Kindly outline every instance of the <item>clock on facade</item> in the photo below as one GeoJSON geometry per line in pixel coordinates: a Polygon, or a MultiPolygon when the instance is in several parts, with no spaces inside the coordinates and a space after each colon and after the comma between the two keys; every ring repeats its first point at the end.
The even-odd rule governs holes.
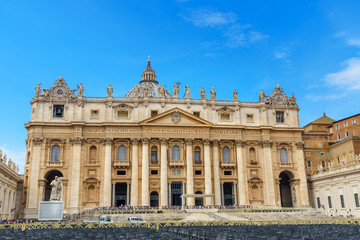
{"type": "Polygon", "coordinates": [[[276,95],[275,98],[276,103],[280,104],[283,103],[284,99],[285,98],[281,95],[276,95]]]}
{"type": "Polygon", "coordinates": [[[55,94],[55,95],[59,96],[63,96],[64,94],[64,89],[59,87],[60,88],[56,88],[54,92],[55,94]]]}

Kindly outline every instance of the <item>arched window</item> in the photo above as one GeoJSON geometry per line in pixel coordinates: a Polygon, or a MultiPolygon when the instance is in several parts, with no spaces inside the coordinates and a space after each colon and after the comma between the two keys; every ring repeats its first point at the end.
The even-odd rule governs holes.
{"type": "Polygon", "coordinates": [[[200,147],[196,146],[198,147],[195,147],[194,152],[194,158],[195,162],[200,162],[201,161],[200,156],[200,147]]]}
{"type": "Polygon", "coordinates": [[[52,148],[51,159],[51,161],[60,161],[60,146],[56,145],[55,144],[52,148]]]}
{"type": "Polygon", "coordinates": [[[180,160],[180,150],[179,146],[175,145],[174,147],[173,145],[172,152],[172,160],[180,160]]]}
{"type": "Polygon", "coordinates": [[[97,150],[98,149],[94,146],[91,146],[90,149],[90,160],[96,160],[97,150]]]}
{"type": "Polygon", "coordinates": [[[256,153],[254,148],[252,146],[249,150],[249,155],[251,163],[252,162],[256,162],[256,153]]]}
{"type": "Polygon", "coordinates": [[[118,151],[117,160],[125,161],[126,159],[126,147],[122,145],[123,146],[118,147],[118,151]]]}
{"type": "Polygon", "coordinates": [[[280,151],[281,163],[288,163],[288,159],[287,150],[284,148],[283,147],[280,151]]]}
{"type": "Polygon", "coordinates": [[[94,202],[96,199],[96,192],[95,187],[94,185],[90,185],[88,188],[88,202],[94,202]]]}
{"type": "Polygon", "coordinates": [[[156,146],[152,146],[151,149],[151,161],[156,162],[158,161],[158,156],[157,158],[158,152],[158,148],[156,146]]]}
{"type": "Polygon", "coordinates": [[[224,147],[222,150],[223,160],[225,162],[230,162],[230,149],[228,147],[224,147]]]}

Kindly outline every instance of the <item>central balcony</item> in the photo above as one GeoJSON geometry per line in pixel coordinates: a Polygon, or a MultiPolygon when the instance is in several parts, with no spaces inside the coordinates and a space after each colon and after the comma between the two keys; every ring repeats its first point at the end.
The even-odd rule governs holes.
{"type": "Polygon", "coordinates": [[[222,161],[220,164],[221,167],[224,168],[235,168],[236,166],[236,162],[234,161],[222,161]]]}
{"type": "Polygon", "coordinates": [[[170,160],[169,163],[169,167],[180,167],[185,166],[185,161],[181,160],[170,160]]]}
{"type": "Polygon", "coordinates": [[[64,165],[64,161],[60,160],[61,161],[53,161],[49,160],[46,162],[46,166],[49,167],[56,167],[54,168],[59,167],[63,167],[64,165]]]}
{"type": "Polygon", "coordinates": [[[113,161],[113,166],[116,168],[129,168],[130,166],[130,161],[126,160],[117,160],[113,161]]]}

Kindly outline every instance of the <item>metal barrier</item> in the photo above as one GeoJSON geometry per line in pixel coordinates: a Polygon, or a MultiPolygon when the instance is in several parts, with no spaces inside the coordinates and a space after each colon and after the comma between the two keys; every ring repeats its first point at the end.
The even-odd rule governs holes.
{"type": "Polygon", "coordinates": [[[349,225],[360,225],[360,219],[335,219],[333,220],[291,220],[269,221],[250,221],[252,220],[244,221],[211,221],[181,222],[160,222],[138,223],[118,223],[110,224],[88,223],[67,223],[47,222],[43,222],[23,224],[0,224],[0,229],[10,229],[17,230],[15,229],[28,230],[51,229],[76,229],[111,228],[146,228],[157,229],[169,227],[208,226],[232,226],[253,225],[257,226],[272,225],[315,225],[313,224],[321,225],[326,224],[349,225]]]}

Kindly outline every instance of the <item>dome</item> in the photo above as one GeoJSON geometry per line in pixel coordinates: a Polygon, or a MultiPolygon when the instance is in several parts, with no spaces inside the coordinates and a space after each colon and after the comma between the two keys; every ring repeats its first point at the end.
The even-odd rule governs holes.
{"type": "Polygon", "coordinates": [[[148,64],[146,68],[144,70],[142,75],[142,79],[139,84],[140,85],[137,85],[132,89],[126,93],[125,97],[144,97],[144,95],[147,95],[147,97],[172,97],[172,95],[168,90],[163,87],[163,85],[160,85],[156,79],[155,71],[151,68],[150,61],[151,60],[148,60],[148,64]]]}

